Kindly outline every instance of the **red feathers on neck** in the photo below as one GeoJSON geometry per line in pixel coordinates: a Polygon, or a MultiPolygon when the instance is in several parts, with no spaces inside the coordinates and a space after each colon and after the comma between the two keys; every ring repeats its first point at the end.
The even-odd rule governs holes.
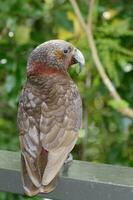
{"type": "Polygon", "coordinates": [[[27,71],[28,75],[35,75],[35,76],[40,75],[44,75],[59,74],[65,74],[65,71],[60,70],[55,67],[56,68],[44,66],[42,63],[34,63],[36,64],[32,64],[29,66],[27,71]]]}

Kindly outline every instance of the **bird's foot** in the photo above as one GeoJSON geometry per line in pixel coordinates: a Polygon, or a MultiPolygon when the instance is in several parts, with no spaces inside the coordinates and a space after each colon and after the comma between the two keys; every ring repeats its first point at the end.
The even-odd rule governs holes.
{"type": "Polygon", "coordinates": [[[73,159],[73,157],[71,153],[70,153],[64,163],[64,166],[62,172],[64,175],[68,175],[68,171],[70,166],[71,166],[73,159]]]}
{"type": "Polygon", "coordinates": [[[72,154],[70,153],[64,163],[64,165],[68,165],[72,164],[73,158],[72,154]]]}

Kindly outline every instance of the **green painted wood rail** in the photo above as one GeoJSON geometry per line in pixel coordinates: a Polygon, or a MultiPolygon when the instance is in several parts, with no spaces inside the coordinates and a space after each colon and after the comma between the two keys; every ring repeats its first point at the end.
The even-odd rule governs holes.
{"type": "MultiPolygon", "coordinates": [[[[109,165],[103,164],[96,164],[87,162],[77,161],[73,161],[73,163],[68,167],[63,168],[60,176],[59,183],[55,191],[52,192],[47,195],[39,195],[44,197],[56,200],[133,200],[133,168],[116,166],[109,165]]],[[[2,151],[1,149],[0,154],[0,191],[15,193],[24,195],[24,193],[21,181],[20,168],[20,152],[2,151]]]]}

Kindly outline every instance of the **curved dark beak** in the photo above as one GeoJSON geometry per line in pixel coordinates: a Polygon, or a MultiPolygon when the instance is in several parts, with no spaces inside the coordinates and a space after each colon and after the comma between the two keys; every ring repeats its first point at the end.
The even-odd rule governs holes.
{"type": "Polygon", "coordinates": [[[73,58],[75,62],[73,63],[79,63],[80,69],[80,73],[85,63],[85,59],[83,55],[79,49],[75,49],[74,53],[73,58]]]}

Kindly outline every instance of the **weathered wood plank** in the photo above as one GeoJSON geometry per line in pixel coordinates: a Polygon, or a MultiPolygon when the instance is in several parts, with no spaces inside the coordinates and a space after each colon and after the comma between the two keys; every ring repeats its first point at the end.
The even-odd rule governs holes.
{"type": "MultiPolygon", "coordinates": [[[[55,191],[47,195],[41,195],[41,196],[54,199],[63,200],[92,200],[133,200],[133,168],[124,167],[116,166],[101,164],[87,163],[89,162],[74,161],[72,165],[68,169],[64,168],[61,173],[59,184],[55,191]]],[[[16,152],[0,151],[0,191],[12,192],[13,193],[23,194],[24,192],[22,186],[20,175],[20,153],[16,152]]]]}

